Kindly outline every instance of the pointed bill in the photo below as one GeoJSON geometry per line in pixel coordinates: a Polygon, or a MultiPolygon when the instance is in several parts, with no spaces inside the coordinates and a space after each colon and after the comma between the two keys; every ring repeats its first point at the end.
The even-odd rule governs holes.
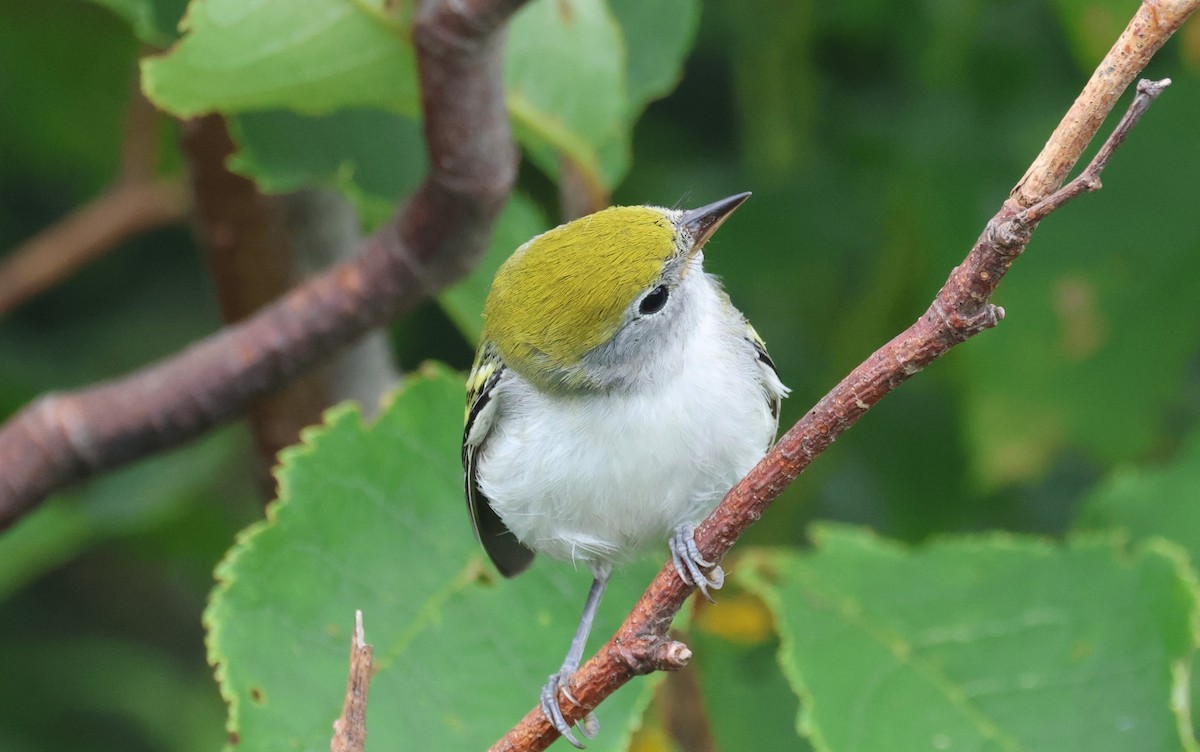
{"type": "Polygon", "coordinates": [[[681,217],[680,224],[688,230],[693,239],[691,253],[698,251],[719,227],[732,213],[736,209],[751,196],[751,192],[744,192],[717,201],[701,207],[687,211],[681,217]]]}

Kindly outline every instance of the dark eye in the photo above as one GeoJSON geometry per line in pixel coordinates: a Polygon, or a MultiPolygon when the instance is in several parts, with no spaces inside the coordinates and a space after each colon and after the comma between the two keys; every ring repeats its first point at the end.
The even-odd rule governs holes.
{"type": "Polygon", "coordinates": [[[660,285],[654,289],[643,298],[639,306],[639,312],[644,315],[652,314],[661,310],[665,305],[668,299],[669,291],[667,287],[660,285]]]}

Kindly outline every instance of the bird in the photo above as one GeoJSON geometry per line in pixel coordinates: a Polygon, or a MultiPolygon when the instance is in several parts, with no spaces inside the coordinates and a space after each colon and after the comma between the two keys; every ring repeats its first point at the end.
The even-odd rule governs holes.
{"type": "MultiPolygon", "coordinates": [[[[466,385],[467,399],[462,447],[466,501],[475,534],[500,574],[513,578],[529,566],[537,553],[590,568],[593,580],[565,661],[540,690],[539,705],[551,725],[575,747],[582,749],[560,707],[560,688],[570,700],[570,681],[581,662],[588,635],[613,569],[666,540],[678,577],[707,597],[725,581],[719,564],[703,559],[694,540],[695,527],[770,448],[776,436],[781,401],[788,393],[760,336],[732,303],[716,277],[705,272],[703,249],[716,230],[751,194],[740,193],[689,211],[646,205],[610,207],[543,232],[516,249],[497,271],[484,305],[482,335],[466,385]]],[[[598,727],[591,715],[575,729],[592,739],[598,727]]]]}

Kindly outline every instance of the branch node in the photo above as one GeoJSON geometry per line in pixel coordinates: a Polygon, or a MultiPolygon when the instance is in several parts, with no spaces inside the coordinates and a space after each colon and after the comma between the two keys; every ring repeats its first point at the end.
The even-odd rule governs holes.
{"type": "Polygon", "coordinates": [[[1030,221],[1027,210],[1007,219],[1002,219],[999,215],[990,220],[984,229],[984,241],[993,248],[1000,255],[1008,259],[1016,258],[1023,252],[1031,237],[1032,231],[1036,225],[1036,221],[1030,221]]]}
{"type": "Polygon", "coordinates": [[[692,652],[685,643],[671,640],[658,646],[656,650],[655,662],[658,670],[672,671],[679,670],[687,666],[692,656],[692,652]]]}

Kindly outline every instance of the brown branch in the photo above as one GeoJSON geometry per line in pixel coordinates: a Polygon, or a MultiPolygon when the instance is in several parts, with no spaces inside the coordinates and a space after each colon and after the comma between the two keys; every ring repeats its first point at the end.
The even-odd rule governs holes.
{"type": "Polygon", "coordinates": [[[367,733],[366,722],[367,699],[373,664],[373,646],[366,644],[361,610],[355,610],[355,628],[352,636],[347,685],[341,715],[333,722],[334,734],[331,740],[331,752],[363,752],[367,733]]]}
{"type": "MultiPolygon", "coordinates": [[[[1079,116],[1074,106],[1029,171],[985,229],[963,262],[954,269],[926,312],[910,327],[887,343],[851,372],[786,433],[749,474],[735,486],[696,531],[696,541],[703,558],[719,562],[737,540],[800,473],[884,396],[956,345],[997,324],[1005,312],[988,301],[1015,258],[1023,252],[1038,221],[1080,194],[1099,188],[1099,174],[1109,157],[1169,80],[1139,85],[1137,97],[1112,135],[1080,178],[1056,193],[1070,166],[1075,164],[1090,137],[1080,137],[1080,127],[1065,125],[1079,116]]],[[[560,693],[559,702],[568,723],[578,721],[635,676],[658,670],[675,670],[691,656],[685,647],[667,637],[670,624],[693,589],[683,584],[671,563],[667,561],[616,633],[574,676],[568,693],[560,693]]],[[[1136,30],[1142,65],[1200,4],[1200,0],[1173,3],[1147,0],[1129,27],[1136,30]],[[1156,24],[1144,24],[1146,17],[1160,19],[1156,24]],[[1170,22],[1162,22],[1170,10],[1170,22]]],[[[493,752],[544,750],[559,736],[537,707],[492,746],[493,752]]],[[[1088,99],[1099,109],[1110,108],[1129,81],[1120,76],[1105,75],[1092,78],[1103,82],[1088,99]]],[[[1129,59],[1128,29],[1101,65],[1101,69],[1118,67],[1109,58],[1129,59]]]]}
{"type": "Polygon", "coordinates": [[[1153,56],[1197,7],[1195,0],[1145,0],[1103,60],[1052,134],[1041,152],[1011,192],[1010,198],[1021,207],[1030,206],[1057,189],[1064,181],[1086,147],[1091,141],[1123,92],[1145,67],[1153,56]]]}
{"type": "Polygon", "coordinates": [[[369,240],[356,260],[341,264],[293,291],[240,324],[226,328],[173,357],[127,377],[74,392],[44,396],[24,408],[0,429],[0,528],[8,525],[51,493],[69,483],[151,453],[181,444],[242,412],[251,401],[278,388],[375,327],[408,310],[469,271],[483,252],[493,223],[514,180],[517,157],[510,133],[502,84],[502,25],[523,0],[461,0],[420,5],[413,27],[430,170],[406,206],[369,240]]]}
{"type": "MultiPolygon", "coordinates": [[[[213,279],[222,320],[228,324],[244,320],[286,292],[298,281],[293,275],[293,251],[286,225],[285,197],[261,193],[253,181],[230,171],[226,164],[237,149],[221,115],[213,114],[182,122],[180,145],[185,156],[192,193],[194,233],[213,279]]],[[[332,403],[319,369],[312,370],[276,392],[253,401],[248,408],[249,425],[258,453],[257,478],[265,499],[273,498],[274,482],[269,471],[279,450],[296,442],[301,428],[319,422],[322,411],[332,403]]]]}

